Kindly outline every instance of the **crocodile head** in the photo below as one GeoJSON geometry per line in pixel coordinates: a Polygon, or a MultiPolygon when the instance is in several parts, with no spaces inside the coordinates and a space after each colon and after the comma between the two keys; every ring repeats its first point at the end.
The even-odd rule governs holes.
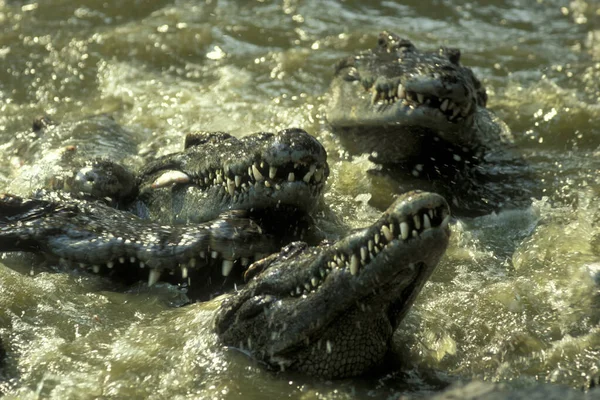
{"type": "Polygon", "coordinates": [[[373,226],[353,232],[338,242],[311,247],[299,242],[292,243],[280,252],[253,264],[247,272],[250,281],[244,288],[223,302],[215,320],[216,331],[225,345],[240,349],[276,368],[297,370],[324,377],[345,377],[361,374],[380,363],[389,349],[393,332],[407,312],[444,253],[449,241],[449,212],[447,204],[441,196],[422,192],[412,192],[399,197],[373,226]]]}
{"type": "Polygon", "coordinates": [[[335,74],[331,87],[331,100],[327,117],[332,129],[337,132],[351,151],[373,153],[374,160],[384,163],[390,163],[407,161],[422,153],[432,141],[441,139],[454,145],[471,147],[475,145],[472,130],[478,107],[485,107],[487,98],[486,91],[470,69],[460,64],[460,50],[443,47],[434,52],[421,52],[409,41],[389,32],[382,32],[379,36],[377,47],[341,61],[336,65],[335,74]]]}
{"type": "Polygon", "coordinates": [[[289,207],[305,212],[311,211],[316,205],[329,173],[326,151],[317,140],[301,129],[287,129],[276,133],[258,133],[238,139],[226,133],[216,132],[200,132],[186,136],[185,151],[163,157],[147,165],[141,172],[139,180],[140,193],[137,213],[145,214],[153,220],[182,223],[210,220],[225,210],[236,209],[253,210],[266,209],[275,210],[289,207]]]}

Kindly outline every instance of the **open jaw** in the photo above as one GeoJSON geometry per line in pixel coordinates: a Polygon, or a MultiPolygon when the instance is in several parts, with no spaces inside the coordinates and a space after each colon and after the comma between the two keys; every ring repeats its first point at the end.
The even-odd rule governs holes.
{"type": "Polygon", "coordinates": [[[363,373],[380,363],[388,350],[393,332],[412,304],[444,253],[449,240],[449,208],[442,196],[420,192],[411,192],[398,198],[375,224],[369,227],[352,233],[336,243],[310,247],[300,242],[292,243],[279,253],[253,264],[246,274],[252,276],[247,286],[223,302],[215,320],[216,331],[225,345],[244,350],[275,368],[298,370],[323,377],[346,377],[363,373]]]}
{"type": "Polygon", "coordinates": [[[152,163],[140,172],[140,198],[146,213],[154,220],[169,218],[175,222],[194,222],[210,220],[224,210],[237,209],[274,209],[280,207],[289,207],[308,212],[316,206],[329,173],[326,151],[317,140],[301,129],[287,129],[276,133],[258,133],[238,139],[226,133],[214,133],[200,132],[186,137],[186,149],[181,153],[166,156],[152,163]]]}
{"type": "MultiPolygon", "coordinates": [[[[411,135],[433,134],[453,143],[468,142],[468,130],[472,127],[477,107],[485,107],[487,97],[484,88],[470,69],[460,64],[460,51],[456,49],[441,48],[435,52],[421,52],[411,42],[392,33],[383,32],[379,35],[378,46],[374,49],[343,60],[336,65],[336,72],[330,89],[331,97],[327,118],[333,130],[348,135],[357,134],[377,136],[377,142],[373,142],[373,151],[387,152],[384,146],[379,147],[374,144],[383,141],[387,146],[391,140],[408,140],[410,148],[411,135]],[[391,135],[384,139],[381,134],[391,135]]],[[[403,157],[402,147],[399,154],[391,155],[390,159],[403,157]]]]}
{"type": "Polygon", "coordinates": [[[118,276],[132,282],[146,276],[150,285],[171,275],[177,275],[178,280],[188,281],[189,276],[218,263],[217,274],[228,276],[236,264],[246,267],[253,260],[262,258],[278,248],[272,236],[264,233],[261,228],[241,211],[225,212],[212,221],[192,226],[177,226],[163,225],[139,218],[128,212],[117,210],[98,201],[77,198],[65,193],[40,191],[34,199],[26,199],[9,195],[0,195],[0,252],[23,251],[40,253],[62,265],[81,268],[92,272],[118,276]]]}

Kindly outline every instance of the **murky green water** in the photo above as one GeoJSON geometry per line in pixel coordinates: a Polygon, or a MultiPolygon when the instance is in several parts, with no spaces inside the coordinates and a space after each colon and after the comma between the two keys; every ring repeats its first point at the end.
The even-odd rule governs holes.
{"type": "Polygon", "coordinates": [[[384,377],[329,382],[297,375],[269,373],[242,355],[219,348],[209,323],[218,302],[172,308],[182,302],[180,293],[168,286],[115,291],[114,285],[98,276],[38,273],[33,258],[5,260],[13,269],[0,265],[0,335],[10,355],[0,383],[0,390],[14,398],[394,398],[402,393],[424,395],[456,377],[506,381],[522,385],[534,382],[555,382],[581,388],[600,368],[600,244],[592,239],[600,220],[600,127],[600,4],[594,1],[524,0],[463,1],[459,0],[377,1],[141,1],[47,0],[39,2],[0,1],[0,190],[27,193],[36,177],[14,154],[21,134],[28,131],[34,117],[44,112],[63,122],[106,111],[129,129],[140,155],[167,153],[181,149],[183,134],[195,129],[228,131],[237,135],[298,125],[318,137],[328,149],[332,171],[325,200],[349,227],[370,223],[379,212],[366,204],[366,199],[390,199],[394,186],[374,180],[364,173],[372,165],[364,158],[348,158],[328,131],[323,112],[333,61],[371,46],[380,30],[389,29],[413,41],[418,47],[432,49],[442,45],[461,47],[465,64],[473,67],[487,85],[491,108],[511,126],[518,147],[539,179],[542,194],[530,207],[461,221],[455,227],[450,250],[397,334],[397,346],[405,367],[384,377]]]}

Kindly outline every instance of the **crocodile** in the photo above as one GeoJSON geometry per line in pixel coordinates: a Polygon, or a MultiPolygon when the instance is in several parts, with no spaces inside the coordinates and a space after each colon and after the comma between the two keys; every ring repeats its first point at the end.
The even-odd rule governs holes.
{"type": "MultiPolygon", "coordinates": [[[[461,53],[459,49],[443,47],[431,52],[421,51],[411,42],[385,30],[379,35],[376,47],[341,60],[335,66],[335,73],[330,87],[327,120],[332,130],[351,154],[368,154],[371,161],[378,163],[377,173],[385,173],[400,182],[400,192],[415,188],[441,193],[452,202],[454,212],[463,210],[487,213],[502,206],[515,193],[497,193],[507,188],[487,184],[492,181],[499,182],[499,171],[513,170],[502,165],[527,167],[514,148],[514,139],[508,126],[487,108],[487,91],[471,69],[460,64],[461,53]],[[488,172],[483,165],[494,165],[488,172]]],[[[503,182],[514,181],[510,175],[503,182]]]]}
{"type": "MultiPolygon", "coordinates": [[[[14,236],[10,226],[4,228],[0,245],[2,251],[41,249],[56,256],[51,261],[115,275],[114,265],[129,264],[119,269],[134,280],[146,273],[150,286],[160,279],[168,278],[179,268],[181,278],[189,283],[191,274],[200,282],[211,281],[211,271],[216,269],[225,277],[229,276],[235,265],[247,266],[250,262],[276,250],[293,239],[298,239],[309,222],[308,214],[317,206],[329,172],[326,152],[317,140],[301,129],[286,129],[276,133],[259,132],[238,139],[224,132],[196,132],[186,135],[183,150],[151,160],[135,173],[119,163],[105,158],[86,159],[87,151],[81,151],[78,145],[67,144],[51,164],[45,163],[34,170],[47,169],[51,175],[40,179],[51,191],[39,191],[29,198],[7,195],[3,197],[1,223],[7,224],[28,222],[33,224],[33,238],[24,241],[22,232],[14,236]],[[80,244],[65,246],[65,237],[80,236],[80,244]],[[159,241],[163,245],[145,246],[152,241],[159,241]],[[130,264],[149,268],[141,272],[130,264]]],[[[112,127],[112,120],[104,117],[89,118],[85,126],[112,127]]],[[[55,129],[55,125],[42,124],[38,130],[55,129]]],[[[49,131],[51,140],[61,132],[49,131]]]]}
{"type": "MultiPolygon", "coordinates": [[[[369,227],[351,232],[339,241],[310,246],[304,242],[293,242],[276,253],[254,262],[244,273],[245,286],[224,298],[215,316],[214,328],[224,346],[239,349],[275,368],[295,370],[327,378],[339,378],[363,374],[380,364],[390,349],[393,332],[407,312],[444,253],[449,241],[449,208],[442,196],[421,192],[410,192],[399,197],[379,219],[369,227]]],[[[55,191],[40,191],[32,198],[5,195],[0,198],[0,251],[32,251],[48,254],[65,262],[81,262],[100,272],[100,262],[104,271],[118,271],[116,264],[127,262],[127,256],[143,261],[149,268],[149,283],[154,283],[165,270],[172,271],[179,267],[185,276],[194,266],[191,260],[210,249],[221,252],[228,258],[249,256],[256,252],[271,252],[272,240],[256,224],[245,218],[244,211],[227,212],[209,223],[183,225],[161,224],[141,218],[98,201],[55,191]]]]}
{"type": "Polygon", "coordinates": [[[440,195],[421,192],[409,192],[399,197],[373,225],[351,233],[335,243],[324,243],[312,248],[302,242],[293,242],[279,252],[253,264],[245,273],[249,282],[245,287],[223,301],[215,320],[216,332],[224,344],[246,352],[276,369],[287,369],[327,378],[343,378],[362,374],[378,366],[389,352],[393,333],[413,303],[417,295],[436,267],[448,244],[450,232],[448,225],[450,217],[448,205],[440,195]]]}

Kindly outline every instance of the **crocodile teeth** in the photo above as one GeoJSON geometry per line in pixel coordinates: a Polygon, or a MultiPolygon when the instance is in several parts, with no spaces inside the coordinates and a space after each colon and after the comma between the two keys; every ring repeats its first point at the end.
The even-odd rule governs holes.
{"type": "Polygon", "coordinates": [[[413,216],[413,220],[416,228],[419,229],[421,228],[421,220],[418,214],[417,214],[413,216]]]}
{"type": "Polygon", "coordinates": [[[426,214],[424,214],[423,217],[423,225],[424,229],[428,229],[432,227],[431,224],[431,222],[429,216],[426,214]]]}
{"type": "Polygon", "coordinates": [[[415,238],[419,237],[418,236],[418,232],[415,230],[412,231],[412,236],[415,238]]]}
{"type": "Polygon", "coordinates": [[[145,269],[145,264],[142,260],[141,262],[140,260],[139,267],[143,269],[144,267],[145,269]]]}
{"type": "Polygon", "coordinates": [[[307,183],[308,183],[315,172],[316,170],[316,165],[314,164],[310,166],[309,172],[307,172],[303,178],[303,181],[307,183]]]}
{"type": "Polygon", "coordinates": [[[94,273],[99,273],[100,271],[100,266],[98,265],[93,265],[93,267],[92,268],[94,273]]]}
{"type": "Polygon", "coordinates": [[[360,265],[359,260],[357,255],[353,254],[351,257],[350,264],[350,271],[352,275],[356,275],[358,273],[359,267],[360,265]]]}
{"type": "Polygon", "coordinates": [[[252,166],[252,170],[254,178],[256,181],[260,181],[264,180],[264,177],[260,172],[257,166],[253,164],[252,166]]]}
{"type": "Polygon", "coordinates": [[[417,99],[419,103],[423,103],[424,101],[424,95],[419,93],[417,93],[417,99]]]}
{"type": "Polygon", "coordinates": [[[250,258],[242,257],[240,260],[240,262],[242,266],[246,266],[249,265],[250,260],[248,259],[250,258]]]}
{"type": "Polygon", "coordinates": [[[189,262],[190,265],[193,269],[196,265],[196,258],[191,258],[189,262]]]}
{"type": "Polygon", "coordinates": [[[164,173],[154,181],[151,185],[153,189],[165,187],[177,183],[186,183],[190,181],[190,177],[186,174],[180,171],[172,170],[164,173]]]}
{"type": "Polygon", "coordinates": [[[232,270],[233,268],[234,262],[231,260],[223,260],[222,267],[222,275],[224,276],[228,276],[232,270]]]}
{"type": "Polygon", "coordinates": [[[379,97],[379,92],[375,89],[373,92],[371,100],[372,104],[375,104],[377,101],[379,97]]]}
{"type": "Polygon", "coordinates": [[[235,182],[235,186],[237,187],[241,185],[241,178],[242,180],[241,176],[237,175],[235,175],[234,182],[235,182]]]}
{"type": "Polygon", "coordinates": [[[275,167],[271,166],[269,169],[269,177],[270,179],[274,179],[276,175],[277,171],[277,167],[275,167]]]}
{"type": "Polygon", "coordinates": [[[152,286],[159,280],[160,276],[160,271],[157,269],[154,268],[150,270],[148,280],[148,285],[149,287],[152,286]]]}
{"type": "Polygon", "coordinates": [[[434,217],[434,211],[433,209],[429,209],[428,212],[430,218],[433,219],[434,217]]]}
{"type": "Polygon", "coordinates": [[[451,218],[450,215],[449,215],[445,217],[440,226],[443,228],[445,228],[447,227],[449,223],[451,218]]]}
{"type": "Polygon", "coordinates": [[[361,255],[361,259],[362,261],[366,261],[368,258],[368,252],[367,248],[363,246],[360,250],[361,255]]]}
{"type": "Polygon", "coordinates": [[[393,239],[393,235],[387,225],[383,225],[381,229],[381,232],[385,237],[388,242],[391,242],[393,239]]]}
{"type": "Polygon", "coordinates": [[[234,196],[235,192],[235,189],[236,185],[234,181],[229,178],[227,178],[227,189],[230,196],[234,196]]]}
{"type": "Polygon", "coordinates": [[[408,223],[404,222],[401,222],[400,224],[401,236],[403,240],[404,240],[408,239],[409,233],[409,227],[408,223]]]}
{"type": "Polygon", "coordinates": [[[319,283],[319,279],[316,277],[312,277],[311,280],[311,284],[314,286],[312,287],[317,287],[319,283]]]}
{"type": "Polygon", "coordinates": [[[118,259],[119,263],[123,264],[124,262],[125,264],[125,258],[123,257],[119,257],[118,259]]]}
{"type": "Polygon", "coordinates": [[[453,109],[453,113],[451,118],[455,118],[460,112],[460,109],[457,105],[457,107],[453,109]]]}
{"type": "Polygon", "coordinates": [[[136,261],[135,257],[133,256],[130,257],[130,262],[133,263],[136,261]]]}
{"type": "Polygon", "coordinates": [[[397,88],[397,97],[402,99],[405,98],[406,94],[404,88],[402,84],[399,84],[397,88]]]}
{"type": "Polygon", "coordinates": [[[322,180],[323,176],[323,169],[320,168],[316,170],[314,174],[314,178],[315,182],[320,182],[322,180]]]}
{"type": "Polygon", "coordinates": [[[295,176],[294,172],[290,172],[288,176],[288,181],[290,182],[294,182],[295,180],[295,176]]]}
{"type": "Polygon", "coordinates": [[[181,269],[182,277],[183,279],[187,279],[188,275],[188,268],[184,266],[183,265],[181,269]]]}
{"type": "Polygon", "coordinates": [[[218,251],[212,251],[211,254],[211,258],[215,259],[217,258],[219,254],[218,251]]]}
{"type": "Polygon", "coordinates": [[[108,263],[107,261],[106,267],[110,269],[114,267],[114,263],[113,261],[109,261],[108,263]]]}
{"type": "Polygon", "coordinates": [[[448,109],[449,101],[448,99],[444,99],[442,103],[440,105],[440,109],[445,112],[448,109]]]}

